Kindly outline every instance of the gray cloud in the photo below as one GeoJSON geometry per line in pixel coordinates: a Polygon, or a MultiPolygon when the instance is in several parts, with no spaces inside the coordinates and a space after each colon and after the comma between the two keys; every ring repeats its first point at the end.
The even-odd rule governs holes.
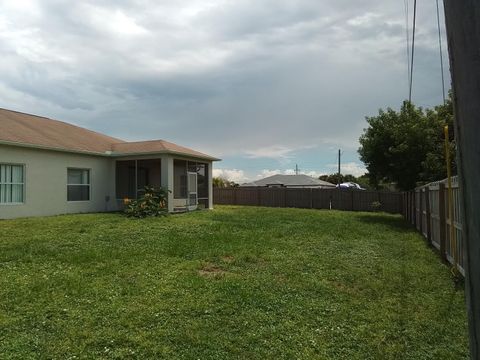
{"type": "MultiPolygon", "coordinates": [[[[2,2],[0,9],[0,106],[60,118],[128,139],[165,138],[225,156],[248,154],[267,148],[302,149],[315,146],[341,146],[356,150],[358,136],[365,125],[364,116],[375,114],[378,108],[399,105],[407,93],[404,16],[402,2],[297,0],[229,1],[225,0],[155,1],[140,0],[68,2],[56,0],[36,0],[25,6],[13,1],[2,2]]],[[[414,99],[419,104],[431,106],[441,102],[440,76],[433,4],[421,3],[419,13],[414,99]]]]}

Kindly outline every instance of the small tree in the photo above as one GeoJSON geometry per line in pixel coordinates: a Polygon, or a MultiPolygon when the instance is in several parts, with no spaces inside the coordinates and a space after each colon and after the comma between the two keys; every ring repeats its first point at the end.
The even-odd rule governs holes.
{"type": "Polygon", "coordinates": [[[220,188],[235,187],[239,186],[238,184],[225,178],[221,177],[213,177],[212,181],[213,185],[213,187],[220,188]]]}

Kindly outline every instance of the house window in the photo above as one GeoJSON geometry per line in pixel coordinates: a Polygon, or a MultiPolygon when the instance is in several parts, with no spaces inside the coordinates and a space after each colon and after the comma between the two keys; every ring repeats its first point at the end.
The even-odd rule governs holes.
{"type": "Polygon", "coordinates": [[[19,204],[24,202],[24,166],[22,165],[0,164],[0,204],[19,204]]]}
{"type": "Polygon", "coordinates": [[[86,169],[79,169],[69,168],[68,171],[67,194],[67,201],[90,201],[90,170],[86,169]]]}

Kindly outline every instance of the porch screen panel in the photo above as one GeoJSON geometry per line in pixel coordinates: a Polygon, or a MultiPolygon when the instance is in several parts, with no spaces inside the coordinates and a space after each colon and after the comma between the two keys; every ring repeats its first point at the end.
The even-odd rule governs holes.
{"type": "Polygon", "coordinates": [[[135,161],[127,161],[116,161],[116,198],[119,199],[126,199],[124,198],[135,199],[136,197],[136,186],[135,161]]]}
{"type": "Polygon", "coordinates": [[[143,195],[144,190],[146,186],[152,187],[158,190],[161,186],[161,159],[149,159],[147,160],[137,160],[137,190],[139,196],[143,195]]]}
{"type": "Polygon", "coordinates": [[[195,173],[189,173],[188,176],[188,201],[189,205],[194,206],[192,205],[197,205],[198,198],[197,181],[197,174],[195,173]]]}
{"type": "Polygon", "coordinates": [[[24,169],[23,165],[0,164],[0,203],[5,204],[24,203],[24,169]]]}
{"type": "Polygon", "coordinates": [[[174,160],[174,199],[187,199],[187,161],[181,160],[174,160]]]}
{"type": "Polygon", "coordinates": [[[198,163],[197,166],[198,170],[197,174],[198,174],[197,180],[198,184],[198,195],[199,199],[208,199],[208,164],[198,163]]]}

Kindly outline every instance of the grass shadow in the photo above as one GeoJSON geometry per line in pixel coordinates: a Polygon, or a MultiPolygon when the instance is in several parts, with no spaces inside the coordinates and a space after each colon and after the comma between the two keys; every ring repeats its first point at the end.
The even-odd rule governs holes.
{"type": "Polygon", "coordinates": [[[397,216],[386,214],[373,213],[371,214],[360,214],[356,215],[356,219],[361,222],[373,225],[379,225],[388,227],[397,232],[407,233],[408,232],[414,232],[415,230],[402,218],[397,216]]]}

